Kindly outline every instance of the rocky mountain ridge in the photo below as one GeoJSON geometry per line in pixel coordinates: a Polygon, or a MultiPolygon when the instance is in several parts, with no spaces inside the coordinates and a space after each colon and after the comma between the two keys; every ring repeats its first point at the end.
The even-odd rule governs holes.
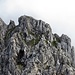
{"type": "Polygon", "coordinates": [[[0,17],[0,75],[75,75],[75,64],[74,60],[75,56],[74,52],[74,48],[75,47],[71,46],[71,40],[68,36],[63,34],[61,36],[52,33],[52,30],[49,24],[41,20],[37,20],[32,17],[24,15],[24,16],[19,17],[18,22],[20,23],[17,25],[15,25],[15,22],[11,20],[10,21],[9,25],[6,25],[2,19],[0,17]]]}

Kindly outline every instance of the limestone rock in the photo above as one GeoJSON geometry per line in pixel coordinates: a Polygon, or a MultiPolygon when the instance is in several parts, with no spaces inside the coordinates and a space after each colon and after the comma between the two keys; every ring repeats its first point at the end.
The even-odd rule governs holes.
{"type": "Polygon", "coordinates": [[[9,25],[6,25],[0,18],[0,75],[75,75],[75,60],[74,47],[71,46],[71,40],[68,36],[63,34],[60,36],[57,34],[53,34],[50,25],[41,20],[37,20],[32,17],[24,15],[24,16],[19,17],[18,22],[20,23],[17,25],[15,25],[15,22],[11,20],[10,21],[9,25]]]}
{"type": "Polygon", "coordinates": [[[11,20],[10,21],[10,22],[8,26],[6,27],[9,29],[11,29],[15,27],[15,22],[11,20]]]}

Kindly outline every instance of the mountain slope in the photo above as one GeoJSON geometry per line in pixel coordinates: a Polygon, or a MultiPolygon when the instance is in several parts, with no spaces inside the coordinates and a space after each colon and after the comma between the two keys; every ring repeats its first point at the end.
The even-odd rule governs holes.
{"type": "Polygon", "coordinates": [[[68,36],[63,34],[60,36],[56,35],[58,34],[53,34],[50,25],[41,20],[37,20],[29,16],[24,16],[26,15],[19,17],[18,22],[20,23],[17,25],[15,25],[14,21],[10,20],[10,21],[9,25],[7,25],[0,19],[0,51],[0,75],[75,75],[75,70],[74,53],[74,48],[75,47],[71,46],[71,40],[68,36]]]}

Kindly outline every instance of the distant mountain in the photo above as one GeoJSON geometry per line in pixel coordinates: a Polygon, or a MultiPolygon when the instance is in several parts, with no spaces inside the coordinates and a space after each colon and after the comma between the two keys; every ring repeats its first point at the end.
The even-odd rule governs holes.
{"type": "Polygon", "coordinates": [[[20,23],[17,25],[15,25],[15,22],[11,20],[10,21],[9,25],[6,25],[0,17],[0,75],[75,75],[75,70],[74,53],[74,48],[75,47],[71,46],[71,40],[67,35],[63,34],[61,36],[52,33],[52,30],[49,24],[41,20],[37,20],[29,16],[24,16],[26,15],[19,17],[18,22],[20,23]]]}

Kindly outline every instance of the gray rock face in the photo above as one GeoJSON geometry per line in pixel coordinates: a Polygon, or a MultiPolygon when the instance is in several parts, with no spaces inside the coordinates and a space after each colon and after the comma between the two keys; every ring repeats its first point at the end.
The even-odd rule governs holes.
{"type": "Polygon", "coordinates": [[[6,36],[5,35],[7,28],[7,26],[1,18],[0,19],[0,55],[3,48],[4,50],[5,45],[4,47],[4,39],[2,39],[6,36]]]}
{"type": "Polygon", "coordinates": [[[75,57],[74,51],[74,47],[71,46],[71,39],[66,35],[62,34],[61,38],[59,35],[55,34],[52,33],[52,29],[51,29],[50,25],[41,20],[37,20],[31,17],[27,16],[23,15],[25,16],[22,16],[18,19],[19,25],[16,26],[14,22],[14,21],[11,20],[9,24],[10,25],[7,25],[0,19],[0,51],[0,75],[75,75],[75,62],[74,55],[75,57]]]}
{"type": "Polygon", "coordinates": [[[66,35],[62,34],[61,39],[62,42],[66,44],[63,45],[62,43],[62,46],[67,45],[66,47],[68,48],[64,48],[70,53],[71,53],[71,39],[66,35]]]}
{"type": "Polygon", "coordinates": [[[6,27],[9,29],[16,27],[15,26],[15,22],[11,20],[10,21],[10,22],[8,26],[6,27]]]}

